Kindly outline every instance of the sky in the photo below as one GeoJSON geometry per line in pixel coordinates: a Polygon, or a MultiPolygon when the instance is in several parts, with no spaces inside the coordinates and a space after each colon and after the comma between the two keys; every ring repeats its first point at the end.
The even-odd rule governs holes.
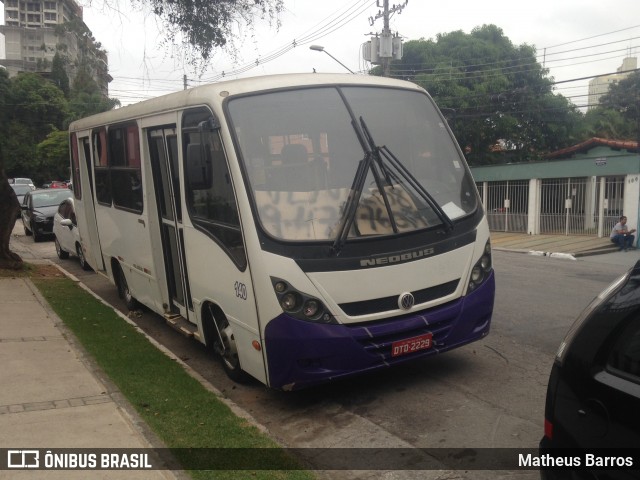
{"type": "MultiPolygon", "coordinates": [[[[84,21],[108,53],[110,72],[114,80],[110,84],[110,96],[120,99],[123,105],[183,89],[185,74],[189,86],[232,78],[294,72],[347,72],[342,66],[325,53],[309,50],[310,45],[321,45],[329,53],[352,70],[364,72],[369,67],[362,59],[361,45],[374,33],[382,30],[382,19],[369,23],[381,9],[374,0],[284,0],[285,10],[280,16],[280,27],[259,21],[254,29],[238,28],[236,38],[238,56],[235,60],[225,52],[217,53],[206,70],[197,72],[184,63],[179,52],[166,45],[161,29],[153,15],[132,8],[129,0],[108,0],[119,7],[119,11],[105,7],[104,0],[78,1],[84,7],[84,21]]],[[[556,90],[579,106],[587,104],[587,80],[565,81],[615,72],[626,56],[640,56],[640,2],[636,0],[539,0],[526,2],[514,0],[458,0],[437,3],[424,0],[409,0],[404,9],[391,17],[390,28],[406,40],[435,39],[438,34],[461,30],[467,33],[484,24],[496,24],[515,45],[528,44],[536,47],[539,62],[544,64],[557,82],[556,90]]],[[[390,4],[401,3],[405,0],[390,0],[390,4]]]]}

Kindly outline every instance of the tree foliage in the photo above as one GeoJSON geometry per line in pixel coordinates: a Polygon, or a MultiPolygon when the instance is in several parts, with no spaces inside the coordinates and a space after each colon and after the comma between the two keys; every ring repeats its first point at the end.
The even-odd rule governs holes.
{"type": "Polygon", "coordinates": [[[167,40],[175,44],[181,44],[185,47],[187,52],[193,52],[189,59],[192,64],[208,61],[215,49],[232,45],[234,36],[234,26],[242,24],[252,26],[256,18],[267,19],[271,22],[276,21],[284,6],[283,0],[132,0],[133,3],[151,6],[154,14],[158,16],[164,27],[167,40]]]}
{"type": "Polygon", "coordinates": [[[602,96],[600,100],[600,106],[587,113],[587,117],[595,117],[601,121],[601,125],[610,131],[614,130],[617,138],[621,139],[640,140],[640,71],[636,71],[624,79],[614,83],[610,87],[608,93],[602,96]]]}
{"type": "MultiPolygon", "coordinates": [[[[6,179],[5,171],[10,175],[27,175],[40,182],[45,179],[66,177],[68,158],[65,129],[70,121],[76,118],[108,110],[119,104],[117,100],[104,98],[94,84],[87,82],[81,68],[97,65],[77,65],[81,71],[69,92],[62,72],[66,58],[63,53],[70,47],[64,43],[71,32],[75,34],[80,52],[92,54],[81,56],[87,61],[100,62],[106,58],[106,53],[81,21],[75,20],[56,27],[56,34],[60,39],[57,49],[58,57],[54,62],[51,82],[32,74],[24,74],[10,80],[5,70],[0,68],[0,130],[6,133],[0,136],[0,266],[19,268],[22,259],[9,250],[9,240],[16,216],[17,200],[6,179]]],[[[135,4],[150,6],[163,23],[167,40],[187,47],[187,53],[191,52],[191,64],[207,63],[214,49],[233,45],[233,27],[242,24],[251,26],[256,18],[276,20],[283,7],[283,0],[130,0],[135,4]]]]}
{"type": "Polygon", "coordinates": [[[485,163],[493,161],[492,151],[501,150],[500,158],[515,161],[533,160],[544,153],[574,143],[579,133],[576,129],[580,122],[580,114],[565,97],[553,93],[552,79],[548,78],[548,71],[537,62],[535,48],[528,45],[515,46],[496,25],[485,25],[475,29],[469,34],[459,31],[437,35],[436,39],[411,41],[405,44],[402,61],[392,64],[392,74],[415,82],[426,88],[446,115],[456,136],[471,163],[485,163]]]}
{"type": "Polygon", "coordinates": [[[53,59],[52,64],[51,75],[51,79],[62,91],[67,98],[70,93],[70,85],[69,78],[66,72],[65,65],[67,62],[67,58],[60,54],[60,52],[56,52],[53,59]]]}
{"type": "Polygon", "coordinates": [[[69,114],[68,103],[62,91],[50,81],[45,79],[39,75],[31,73],[25,73],[11,79],[6,101],[9,106],[9,117],[6,127],[7,136],[6,145],[9,155],[4,155],[4,166],[9,176],[23,176],[32,175],[40,181],[55,172],[43,170],[35,147],[53,130],[62,130],[65,126],[65,121],[69,114]]]}

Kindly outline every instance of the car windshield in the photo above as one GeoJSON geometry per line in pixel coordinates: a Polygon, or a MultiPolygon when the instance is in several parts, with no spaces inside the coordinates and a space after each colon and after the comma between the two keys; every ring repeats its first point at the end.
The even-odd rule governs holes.
{"type": "Polygon", "coordinates": [[[334,241],[347,223],[344,239],[404,233],[444,224],[473,212],[477,207],[477,195],[470,174],[452,137],[429,97],[420,91],[374,87],[343,87],[280,91],[231,99],[228,106],[242,161],[247,174],[258,218],[264,230],[276,238],[293,241],[334,241]],[[398,171],[388,168],[391,157],[400,163],[398,171]],[[404,168],[406,174],[397,173],[404,168]]]}
{"type": "Polygon", "coordinates": [[[43,191],[32,194],[33,204],[34,208],[52,206],[57,206],[63,201],[71,196],[71,192],[68,190],[60,190],[56,191],[43,191]]]}

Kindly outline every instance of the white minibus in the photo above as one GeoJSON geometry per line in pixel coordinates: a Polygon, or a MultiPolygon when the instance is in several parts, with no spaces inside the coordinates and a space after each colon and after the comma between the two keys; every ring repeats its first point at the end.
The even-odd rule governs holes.
{"type": "Polygon", "coordinates": [[[481,339],[489,332],[495,289],[488,224],[476,188],[462,152],[445,120],[426,91],[412,83],[373,76],[330,74],[287,74],[226,81],[178,92],[75,121],[70,127],[70,144],[76,212],[85,260],[114,283],[130,308],[140,302],[218,353],[229,376],[237,381],[249,375],[275,389],[292,390],[432,355],[481,339]]]}

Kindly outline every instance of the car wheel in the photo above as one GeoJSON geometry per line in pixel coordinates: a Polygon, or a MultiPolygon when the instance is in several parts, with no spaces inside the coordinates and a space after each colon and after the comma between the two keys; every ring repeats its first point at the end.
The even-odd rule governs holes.
{"type": "Polygon", "coordinates": [[[31,230],[29,230],[24,222],[23,220],[23,222],[24,232],[26,236],[31,236],[32,234],[31,230]]]}
{"type": "Polygon", "coordinates": [[[130,310],[135,310],[139,307],[139,303],[133,296],[130,291],[122,268],[118,264],[117,268],[117,272],[115,272],[118,290],[119,297],[124,300],[126,307],[130,310]]]}
{"type": "Polygon", "coordinates": [[[40,241],[42,237],[41,235],[36,233],[36,230],[32,223],[31,228],[31,229],[33,236],[34,242],[38,242],[40,241]]]}
{"type": "Polygon", "coordinates": [[[80,244],[76,244],[76,251],[79,261],[80,265],[83,269],[84,270],[91,270],[90,266],[87,262],[82,248],[80,244]]]}
{"type": "Polygon", "coordinates": [[[68,259],[69,257],[69,253],[62,249],[56,236],[55,241],[55,247],[58,258],[63,259],[68,259]]]}

